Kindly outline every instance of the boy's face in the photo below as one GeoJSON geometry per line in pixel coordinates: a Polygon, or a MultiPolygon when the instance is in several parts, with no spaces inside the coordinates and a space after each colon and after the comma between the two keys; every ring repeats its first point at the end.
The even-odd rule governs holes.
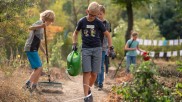
{"type": "Polygon", "coordinates": [[[87,10],[88,19],[91,21],[95,20],[95,19],[98,14],[98,12],[95,12],[87,10]]]}
{"type": "Polygon", "coordinates": [[[132,39],[136,40],[137,39],[137,35],[132,37],[134,38],[132,39]]]}
{"type": "Polygon", "coordinates": [[[45,21],[46,26],[47,26],[53,23],[54,22],[47,20],[49,21],[45,21]]]}
{"type": "Polygon", "coordinates": [[[99,14],[98,13],[98,17],[100,20],[104,20],[104,14],[101,10],[99,14]]]}

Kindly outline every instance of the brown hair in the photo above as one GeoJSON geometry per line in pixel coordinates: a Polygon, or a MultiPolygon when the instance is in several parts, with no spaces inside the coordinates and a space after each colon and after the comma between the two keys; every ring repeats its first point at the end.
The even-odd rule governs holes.
{"type": "Polygon", "coordinates": [[[139,34],[136,32],[132,31],[131,33],[132,37],[137,36],[139,34]]]}
{"type": "Polygon", "coordinates": [[[99,5],[100,11],[102,11],[105,15],[105,7],[103,5],[99,5]]]}

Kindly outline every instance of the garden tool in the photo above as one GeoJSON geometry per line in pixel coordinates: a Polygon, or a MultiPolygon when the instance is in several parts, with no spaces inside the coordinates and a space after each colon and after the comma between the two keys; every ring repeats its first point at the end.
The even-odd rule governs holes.
{"type": "Polygon", "coordinates": [[[50,73],[49,64],[48,52],[47,41],[46,28],[47,27],[44,27],[44,31],[45,43],[46,57],[47,64],[48,76],[47,74],[48,78],[48,82],[40,82],[38,83],[42,86],[51,86],[62,87],[62,83],[54,82],[51,81],[51,77],[50,73]]]}
{"type": "Polygon", "coordinates": [[[124,58],[125,57],[121,58],[120,63],[119,61],[118,66],[113,77],[114,79],[115,77],[117,74],[117,73],[119,70],[121,66],[124,59],[124,58]]]}

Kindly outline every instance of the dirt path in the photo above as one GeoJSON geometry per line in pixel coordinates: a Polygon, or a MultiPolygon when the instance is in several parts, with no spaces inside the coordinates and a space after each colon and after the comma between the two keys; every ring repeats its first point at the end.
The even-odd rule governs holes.
{"type": "MultiPolygon", "coordinates": [[[[67,78],[61,79],[58,81],[62,83],[62,88],[56,89],[62,92],[60,93],[49,93],[43,92],[42,95],[45,99],[46,102],[83,102],[83,90],[82,79],[82,75],[78,75],[80,76],[72,77],[70,78],[73,80],[71,80],[67,78]]],[[[115,80],[111,78],[111,74],[105,76],[104,87],[102,91],[98,91],[98,88],[97,88],[93,86],[92,86],[91,90],[94,98],[94,102],[106,102],[105,100],[108,95],[109,91],[110,91],[112,86],[115,84],[115,80]]]]}

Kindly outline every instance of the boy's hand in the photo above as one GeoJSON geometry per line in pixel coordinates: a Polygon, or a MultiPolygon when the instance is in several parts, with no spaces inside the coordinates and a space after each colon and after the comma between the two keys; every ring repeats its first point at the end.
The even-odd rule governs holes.
{"type": "Polygon", "coordinates": [[[77,43],[73,43],[72,48],[73,51],[77,51],[77,43]]]}
{"type": "Polygon", "coordinates": [[[43,51],[44,54],[47,58],[48,56],[48,55],[44,49],[43,51]]]}
{"type": "Polygon", "coordinates": [[[114,51],[114,47],[112,46],[110,47],[109,48],[109,58],[110,56],[113,60],[116,56],[116,55],[114,51]]]}
{"type": "Polygon", "coordinates": [[[40,26],[43,28],[47,27],[46,26],[46,24],[44,23],[40,26]]]}

